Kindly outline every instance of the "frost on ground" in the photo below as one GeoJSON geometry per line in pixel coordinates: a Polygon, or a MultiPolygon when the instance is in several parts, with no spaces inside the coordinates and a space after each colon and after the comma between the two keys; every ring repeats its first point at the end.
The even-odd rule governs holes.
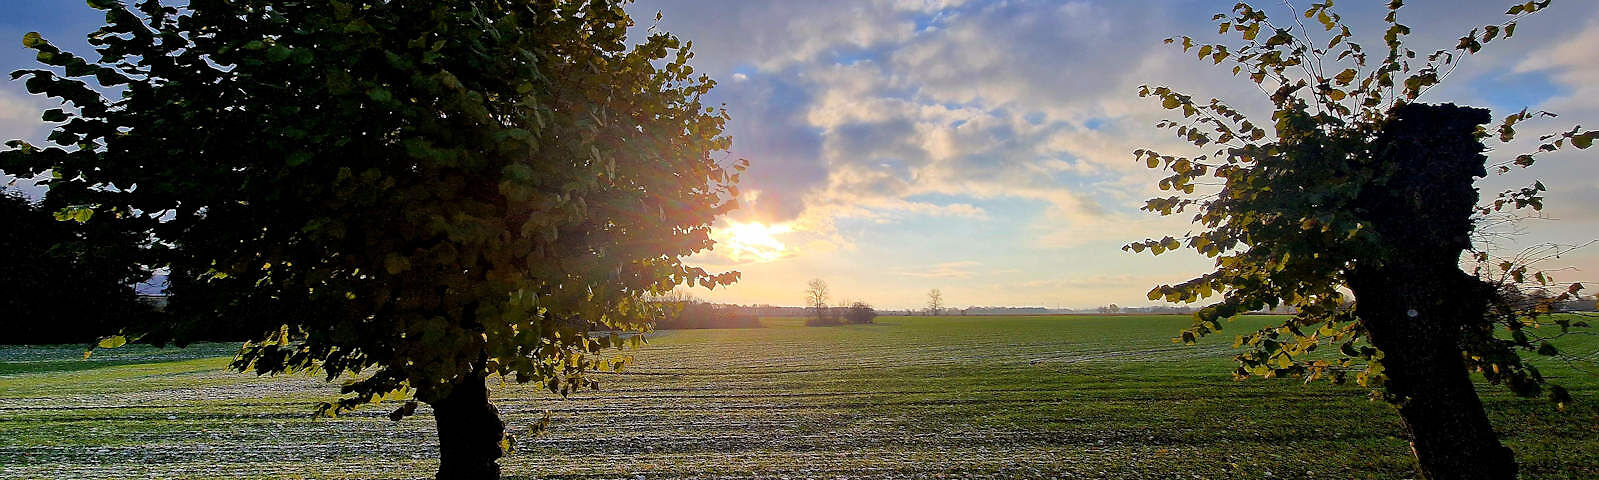
{"type": "MultiPolygon", "coordinates": [[[[1398,478],[1412,476],[1408,451],[1386,406],[1369,402],[1359,388],[1279,382],[1228,382],[1227,345],[1175,346],[1168,339],[1184,318],[1031,319],[884,319],[882,324],[851,327],[681,331],[656,336],[626,372],[601,377],[602,389],[563,399],[528,386],[491,382],[491,389],[519,448],[501,461],[511,478],[1398,478]],[[548,410],[553,422],[541,436],[527,432],[548,410]]],[[[387,403],[334,419],[310,419],[314,403],[337,396],[337,386],[306,375],[268,378],[225,372],[229,347],[212,345],[188,351],[127,352],[130,363],[97,368],[0,376],[0,478],[431,478],[437,457],[432,416],[425,407],[401,422],[386,420],[387,403]]],[[[1596,469],[1595,435],[1579,422],[1550,425],[1578,430],[1578,455],[1530,457],[1527,470],[1532,478],[1580,478],[1596,469]]],[[[0,363],[80,356],[81,350],[0,349],[0,363]]],[[[1531,410],[1512,414],[1550,419],[1549,411],[1531,410]]]]}

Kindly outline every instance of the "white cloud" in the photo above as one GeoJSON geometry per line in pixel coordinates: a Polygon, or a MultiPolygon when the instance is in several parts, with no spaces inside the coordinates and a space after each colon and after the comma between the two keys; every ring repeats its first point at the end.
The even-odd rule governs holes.
{"type": "Polygon", "coordinates": [[[972,268],[982,266],[982,262],[972,261],[959,261],[934,264],[917,270],[899,272],[903,276],[932,279],[963,279],[972,277],[979,274],[972,268]]]}
{"type": "MultiPolygon", "coordinates": [[[[46,99],[40,96],[28,95],[11,89],[19,85],[0,85],[0,144],[15,139],[20,139],[37,144],[43,142],[45,134],[49,131],[50,125],[39,118],[42,111],[47,107],[46,99]]],[[[43,194],[43,188],[28,179],[19,179],[7,174],[0,174],[0,188],[15,188],[34,198],[43,194]]],[[[0,145],[0,150],[6,149],[0,145]]]]}
{"type": "Polygon", "coordinates": [[[0,141],[8,141],[14,139],[25,139],[37,142],[50,125],[40,120],[40,114],[46,107],[45,101],[42,97],[24,94],[9,88],[0,88],[0,141]]]}
{"type": "Polygon", "coordinates": [[[1514,71],[1521,73],[1530,72],[1546,72],[1571,91],[1546,103],[1545,108],[1567,112],[1578,110],[1591,111],[1599,109],[1599,63],[1594,60],[1593,46],[1599,45],[1599,17],[1589,21],[1581,32],[1543,51],[1539,55],[1529,56],[1514,66],[1514,71]]]}
{"type": "MultiPolygon", "coordinates": [[[[1023,234],[1000,247],[1031,251],[1100,251],[1124,242],[1194,230],[1187,215],[1160,217],[1137,210],[1147,198],[1170,195],[1154,187],[1162,174],[1132,160],[1131,150],[1148,147],[1172,154],[1200,153],[1152,125],[1167,115],[1157,103],[1135,96],[1138,84],[1167,85],[1201,99],[1219,97],[1263,125],[1270,107],[1254,84],[1160,42],[1168,35],[1187,34],[1215,40],[1210,7],[1159,1],[1100,2],[883,0],[878,2],[678,3],[666,18],[698,19],[710,8],[732,21],[667,29],[693,40],[711,75],[733,75],[729,93],[735,150],[755,161],[748,187],[763,190],[753,216],[792,221],[796,235],[811,235],[831,255],[849,255],[858,239],[838,230],[841,219],[891,224],[919,219],[960,230],[1019,224],[1023,234]]],[[[1528,19],[1514,42],[1498,48],[1516,51],[1553,41],[1564,44],[1537,61],[1493,52],[1475,56],[1451,81],[1469,84],[1474,75],[1512,70],[1545,72],[1570,89],[1569,101],[1599,99],[1599,70],[1584,47],[1599,42],[1599,20],[1574,37],[1528,19]]],[[[1461,16],[1457,12],[1497,5],[1407,7],[1402,16],[1415,30],[1418,50],[1453,38],[1459,30],[1494,19],[1498,12],[1461,16]]],[[[1341,10],[1361,35],[1380,34],[1381,5],[1355,5],[1341,10]]],[[[907,279],[949,278],[972,269],[929,270],[878,265],[907,279]]],[[[1178,267],[1145,266],[1139,275],[1170,280],[1186,273],[1156,274],[1204,267],[1202,257],[1178,267]]],[[[1125,264],[1117,250],[1086,260],[1097,268],[1125,264]]],[[[1142,285],[1116,289],[1110,301],[1139,301],[1142,285]]],[[[1475,102],[1455,94],[1466,90],[1440,90],[1434,100],[1475,102]]],[[[1034,282],[1042,274],[1028,270],[1017,277],[1034,282]]]]}
{"type": "Polygon", "coordinates": [[[695,42],[699,70],[725,73],[738,65],[752,65],[763,71],[777,71],[796,64],[813,61],[821,57],[893,43],[903,42],[915,35],[916,25],[911,15],[956,5],[961,2],[877,1],[825,2],[797,1],[785,2],[706,1],[702,2],[653,2],[638,4],[633,8],[636,16],[653,18],[655,8],[664,11],[660,28],[695,42]],[[651,12],[647,15],[637,14],[646,10],[651,12]]]}

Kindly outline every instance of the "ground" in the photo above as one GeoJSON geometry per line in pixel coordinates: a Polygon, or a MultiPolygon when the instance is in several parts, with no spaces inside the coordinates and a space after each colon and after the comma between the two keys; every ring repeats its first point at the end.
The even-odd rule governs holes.
{"type": "MultiPolygon", "coordinates": [[[[531,387],[490,381],[496,401],[519,445],[502,463],[511,478],[1293,478],[1414,478],[1413,463],[1392,407],[1367,399],[1367,389],[1285,379],[1232,381],[1230,342],[1216,337],[1191,347],[1169,341],[1190,320],[1180,316],[1056,316],[1052,317],[886,317],[873,326],[801,327],[796,320],[767,319],[770,329],[657,331],[626,372],[600,377],[603,390],[563,399],[531,387]],[[526,433],[548,411],[552,420],[547,434],[526,433]]],[[[334,419],[310,419],[314,403],[337,395],[337,386],[310,376],[259,377],[223,371],[237,345],[210,344],[177,351],[135,347],[98,351],[86,362],[79,347],[0,347],[0,478],[430,478],[436,463],[434,426],[427,408],[398,423],[384,418],[392,402],[334,419]]],[[[1500,387],[1479,385],[1496,426],[1521,463],[1525,479],[1599,478],[1599,381],[1593,363],[1599,339],[1583,337],[1564,342],[1579,362],[1544,361],[1544,372],[1571,388],[1579,401],[1562,413],[1547,402],[1512,398],[1500,387]]],[[[1273,320],[1251,317],[1228,326],[1236,332],[1273,320]]]]}

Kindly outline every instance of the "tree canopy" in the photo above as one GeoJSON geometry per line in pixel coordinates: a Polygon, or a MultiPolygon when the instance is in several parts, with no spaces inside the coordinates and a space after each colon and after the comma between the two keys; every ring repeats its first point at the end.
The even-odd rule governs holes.
{"type": "Polygon", "coordinates": [[[52,209],[52,198],[35,204],[16,190],[0,190],[0,243],[0,295],[0,329],[5,332],[0,343],[15,344],[87,343],[119,332],[122,326],[132,322],[146,321],[155,313],[150,306],[138,300],[134,285],[148,278],[149,274],[139,262],[142,238],[115,225],[83,225],[69,219],[58,219],[52,209]]]}
{"type": "MultiPolygon", "coordinates": [[[[168,319],[129,330],[154,343],[186,343],[207,323],[224,322],[253,333],[232,367],[264,374],[319,370],[330,380],[352,374],[342,397],[321,407],[330,415],[393,395],[437,404],[458,387],[495,373],[564,393],[594,384],[583,372],[620,367],[625,358],[602,353],[628,342],[614,332],[645,329],[657,308],[642,298],[681,285],[716,286],[736,282],[737,272],[713,274],[684,263],[683,257],[712,247],[708,226],[735,205],[741,160],[723,165],[725,111],[701,100],[716,82],[693,71],[689,45],[659,31],[630,46],[624,1],[479,0],[455,2],[191,0],[183,9],[150,0],[128,6],[114,0],[93,0],[88,4],[106,12],[106,25],[89,36],[99,59],[60,50],[34,32],[22,39],[46,68],[18,70],[29,91],[60,99],[65,105],[42,116],[57,125],[44,146],[13,140],[0,156],[0,169],[17,176],[52,175],[46,183],[67,214],[91,226],[114,220],[150,238],[149,267],[170,269],[168,319]]],[[[392,417],[410,415],[415,403],[405,403],[392,417]]]]}
{"type": "MultiPolygon", "coordinates": [[[[1491,253],[1473,247],[1468,236],[1481,215],[1508,209],[1542,208],[1543,183],[1509,190],[1480,206],[1471,179],[1486,175],[1483,141],[1513,142],[1518,122],[1549,114],[1524,110],[1504,116],[1492,133],[1481,125],[1491,120],[1485,110],[1418,103],[1468,55],[1514,35],[1519,20],[1549,6],[1547,0],[1511,6],[1504,22],[1474,29],[1454,47],[1419,56],[1402,41],[1411,29],[1399,22],[1400,1],[1389,2],[1383,50],[1370,57],[1328,2],[1310,4],[1302,17],[1319,23],[1324,33],[1312,34],[1299,17],[1286,24],[1272,23],[1262,11],[1240,2],[1230,14],[1217,14],[1218,34],[1236,34],[1244,45],[1206,44],[1183,35],[1166,40],[1255,83],[1275,107],[1269,121],[1251,119],[1220,100],[1201,101],[1166,86],[1143,86],[1138,91],[1183,116],[1156,124],[1203,151],[1197,156],[1172,155],[1141,148],[1134,157],[1170,174],[1158,186],[1176,194],[1148,200],[1143,210],[1167,216],[1191,212],[1200,232],[1132,243],[1123,249],[1154,254],[1186,248],[1215,259],[1215,270],[1188,281],[1151,289],[1149,299],[1188,303],[1216,297],[1175,340],[1189,344],[1222,329],[1222,320],[1247,312],[1288,305],[1297,313],[1282,324],[1237,336],[1238,377],[1300,376],[1343,382],[1348,372],[1398,406],[1415,438],[1425,474],[1460,479],[1447,471],[1499,479],[1515,469],[1506,450],[1498,465],[1480,459],[1501,454],[1463,371],[1470,370],[1525,397],[1548,393],[1557,403],[1569,400],[1565,390],[1548,385],[1535,366],[1522,362],[1519,350],[1554,356],[1558,351],[1534,329],[1544,323],[1579,326],[1566,317],[1547,317],[1547,304],[1524,309],[1503,300],[1526,279],[1539,289],[1559,288],[1554,301],[1574,298],[1582,284],[1560,284],[1513,261],[1497,265],[1513,282],[1491,283],[1459,271],[1460,251],[1468,248],[1472,259],[1487,263],[1491,253]],[[1452,433],[1427,429],[1436,411],[1480,419],[1473,435],[1452,432],[1460,438],[1492,444],[1481,450],[1440,448],[1452,433]],[[1451,455],[1474,456],[1476,461],[1434,461],[1451,455]],[[1320,346],[1337,346],[1335,355],[1312,355],[1320,346]],[[1444,386],[1426,383],[1456,376],[1461,381],[1444,386]]],[[[1566,147],[1588,148],[1599,133],[1575,128],[1540,136],[1537,149],[1490,165],[1497,173],[1534,164],[1537,155],[1566,147]]]]}
{"type": "MultiPolygon", "coordinates": [[[[1303,13],[1332,34],[1326,42],[1312,43],[1307,28],[1272,24],[1263,12],[1241,2],[1231,15],[1215,15],[1221,33],[1235,33],[1248,43],[1241,48],[1201,44],[1184,35],[1166,40],[1217,64],[1230,63],[1232,72],[1260,85],[1275,106],[1270,122],[1253,121],[1217,98],[1204,102],[1165,86],[1140,86],[1139,95],[1158,98],[1166,109],[1181,112],[1184,118],[1156,124],[1199,148],[1215,148],[1197,156],[1170,155],[1144,148],[1133,153],[1150,167],[1170,171],[1158,187],[1178,194],[1148,200],[1142,209],[1164,216],[1194,211],[1192,220],[1205,230],[1179,238],[1150,239],[1125,245],[1124,250],[1154,254],[1186,248],[1215,259],[1215,271],[1179,284],[1158,286],[1149,292],[1149,299],[1190,303],[1217,296],[1219,301],[1196,312],[1194,326],[1177,339],[1189,343],[1222,329],[1221,320],[1250,311],[1289,305],[1299,313],[1283,325],[1239,337],[1239,343],[1254,349],[1240,357],[1239,376],[1305,375],[1341,380],[1351,361],[1305,360],[1303,354],[1318,345],[1335,343],[1346,357],[1370,360],[1377,352],[1360,346],[1361,328],[1347,304],[1347,273],[1360,262],[1374,262],[1385,249],[1360,199],[1364,191],[1385,189],[1395,170],[1373,148],[1398,107],[1412,103],[1446,76],[1461,56],[1477,52],[1487,42],[1512,36],[1519,20],[1548,6],[1544,1],[1511,7],[1506,22],[1475,29],[1454,48],[1439,50],[1420,59],[1401,42],[1410,29],[1397,20],[1401,2],[1390,2],[1385,37],[1386,53],[1372,61],[1328,3],[1313,4],[1303,13]],[[1219,180],[1219,188],[1200,188],[1207,176],[1219,180]]],[[[1473,347],[1474,369],[1501,381],[1533,373],[1502,352],[1509,347],[1540,349],[1530,338],[1508,341],[1484,337],[1473,347]]],[[[1541,136],[1538,149],[1491,165],[1496,172],[1533,165],[1536,155],[1565,147],[1588,148],[1599,133],[1575,128],[1541,136]]],[[[1518,208],[1542,209],[1544,185],[1507,190],[1474,211],[1479,214],[1518,208]]],[[[1551,114],[1523,110],[1503,117],[1493,133],[1478,132],[1478,139],[1512,142],[1518,122],[1551,114]]],[[[1505,264],[1500,268],[1547,285],[1555,282],[1523,265],[1505,264]]],[[[1512,312],[1502,325],[1516,331],[1536,324],[1521,321],[1531,312],[1512,312]]],[[[1567,283],[1561,299],[1571,298],[1583,285],[1567,283]]],[[[1359,380],[1375,379],[1381,370],[1366,369],[1359,380]]],[[[1487,252],[1472,251],[1473,258],[1487,258],[1487,252]]]]}

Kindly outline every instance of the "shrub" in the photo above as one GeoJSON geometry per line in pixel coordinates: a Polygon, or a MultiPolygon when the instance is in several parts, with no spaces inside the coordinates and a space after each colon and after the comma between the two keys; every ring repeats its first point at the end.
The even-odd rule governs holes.
{"type": "Polygon", "coordinates": [[[874,309],[870,305],[863,302],[853,302],[844,315],[849,324],[868,324],[873,323],[877,315],[874,309]]]}

